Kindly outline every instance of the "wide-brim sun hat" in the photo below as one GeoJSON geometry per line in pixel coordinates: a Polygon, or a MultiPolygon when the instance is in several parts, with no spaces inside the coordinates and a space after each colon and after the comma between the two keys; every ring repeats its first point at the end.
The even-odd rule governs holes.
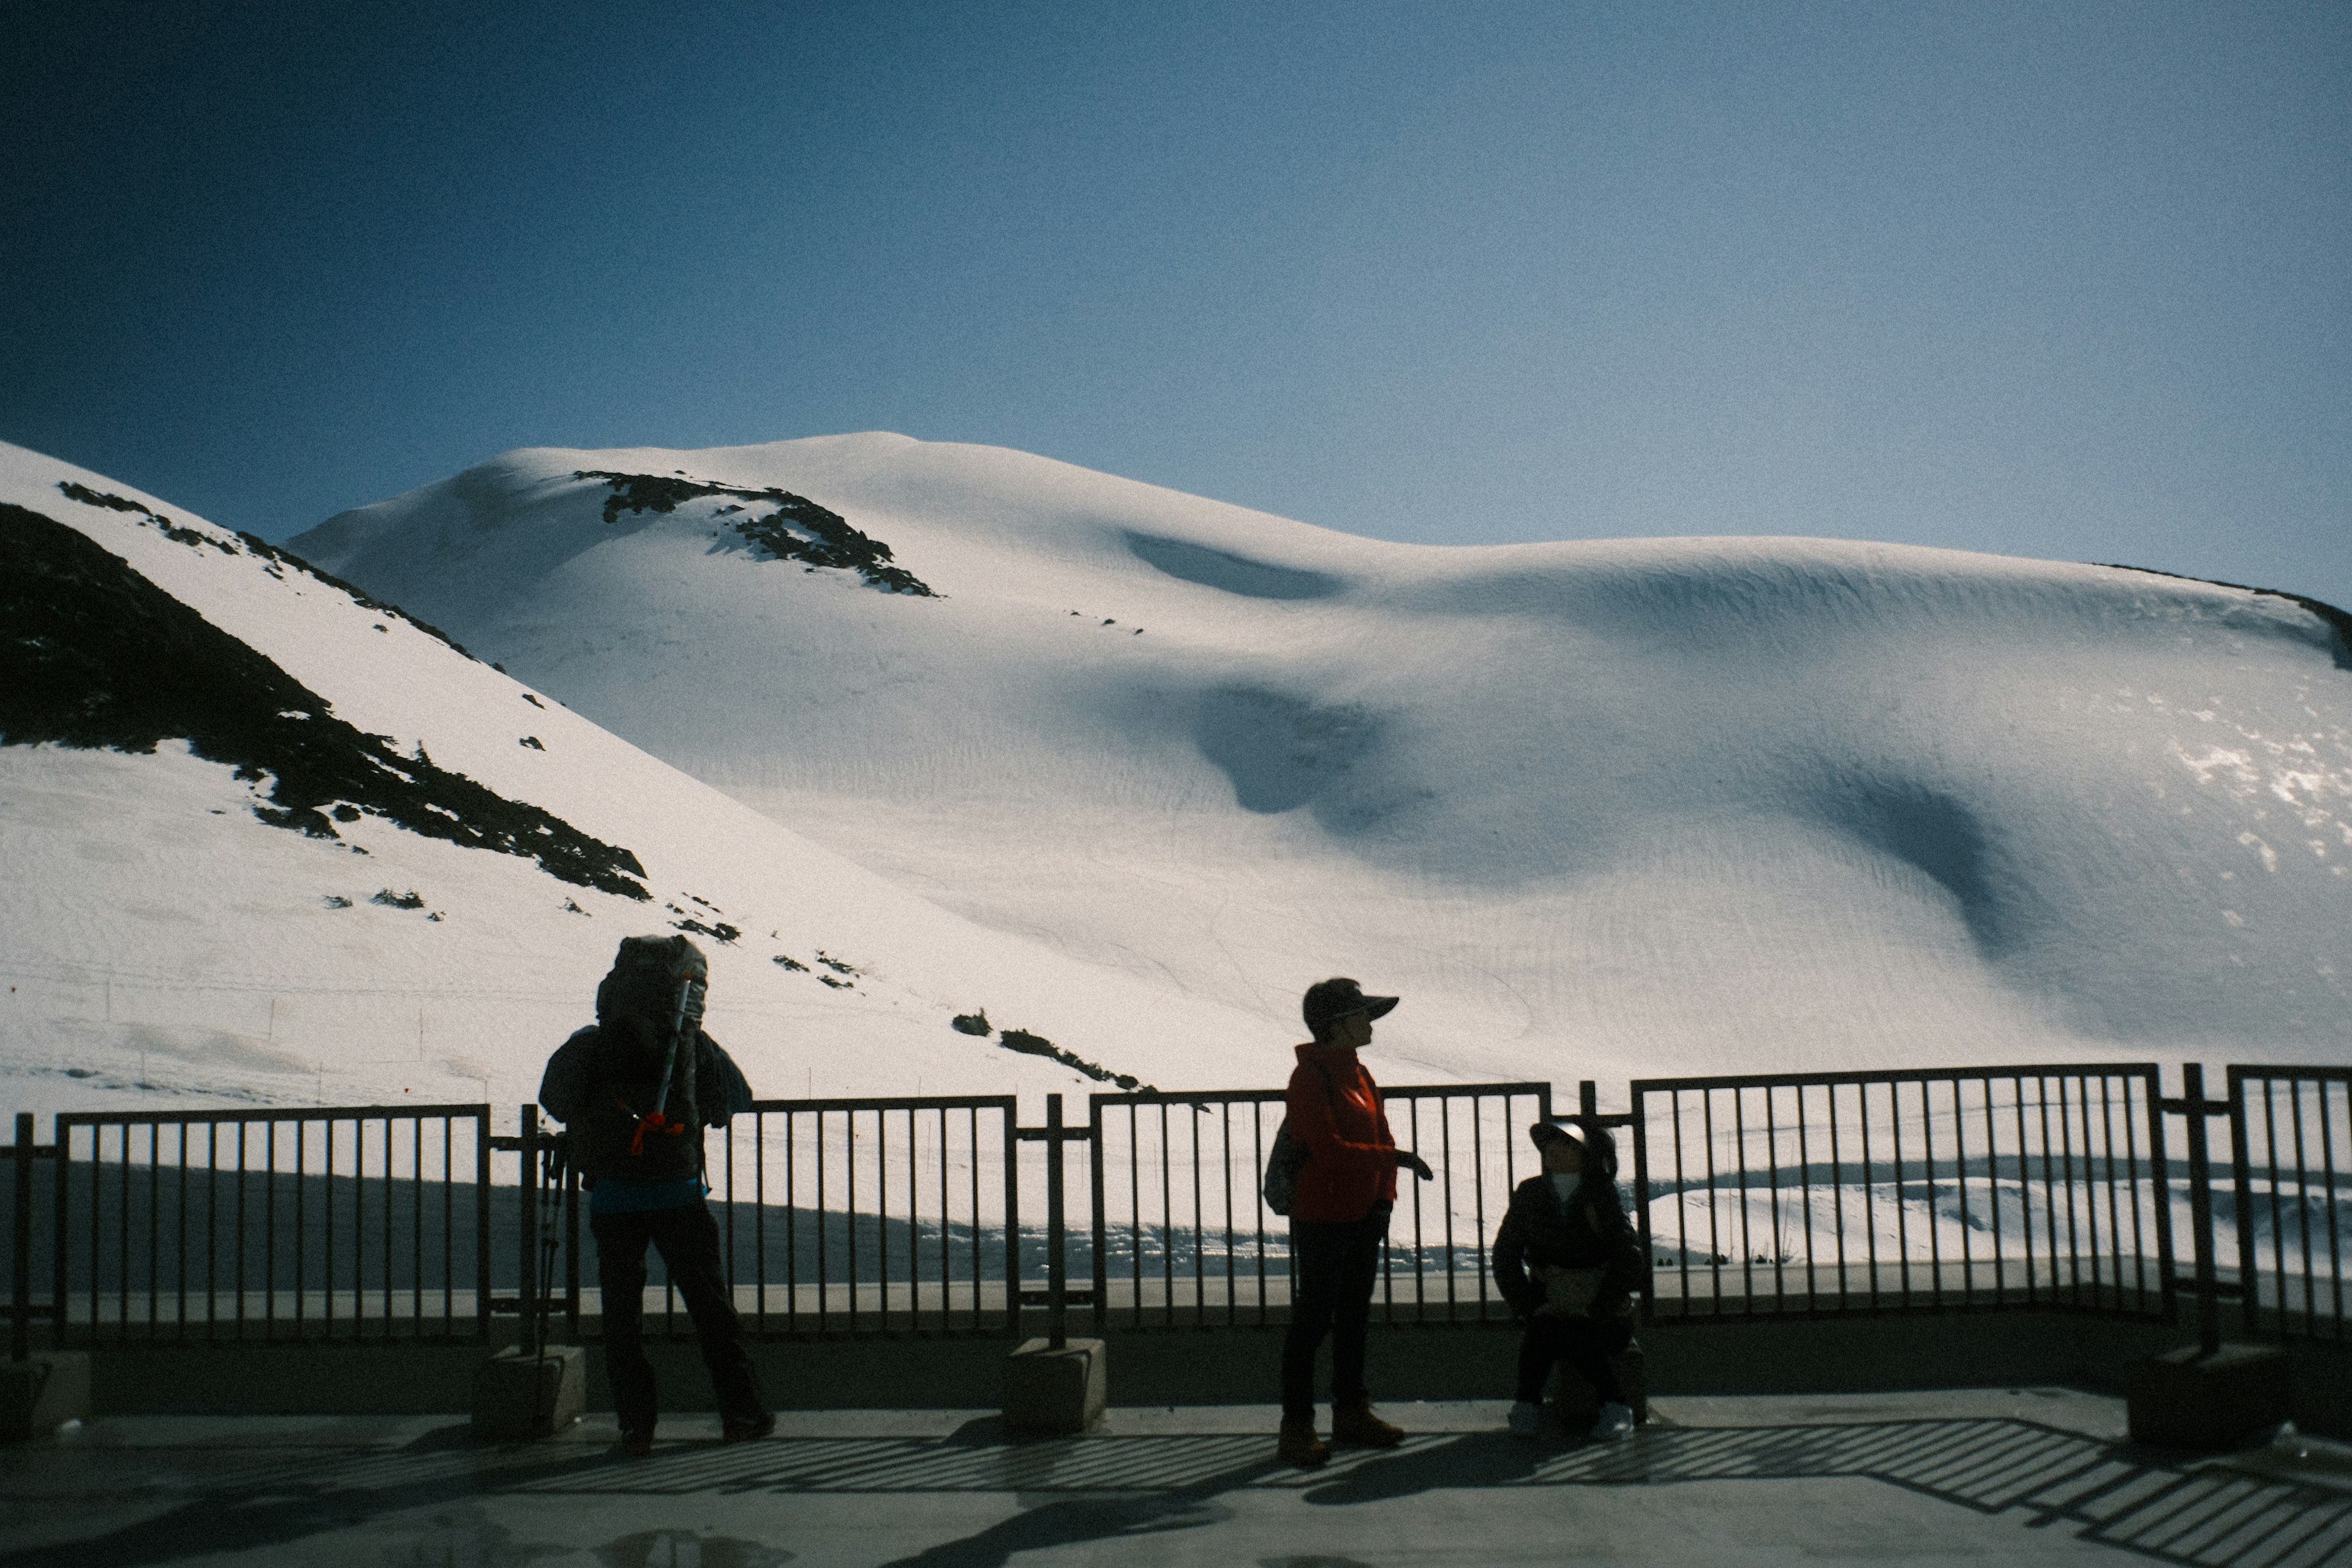
{"type": "Polygon", "coordinates": [[[1538,1148],[1541,1149],[1555,1142],[1575,1142],[1580,1148],[1584,1148],[1585,1141],[1579,1131],[1560,1123],[1548,1121],[1538,1121],[1528,1127],[1528,1136],[1538,1148]]]}
{"type": "Polygon", "coordinates": [[[1302,999],[1302,1016],[1310,1031],[1319,1036],[1330,1024],[1351,1014],[1361,1013],[1373,1020],[1383,1016],[1397,1005],[1400,998],[1393,995],[1367,995],[1355,979],[1342,976],[1324,980],[1309,987],[1302,999]]]}

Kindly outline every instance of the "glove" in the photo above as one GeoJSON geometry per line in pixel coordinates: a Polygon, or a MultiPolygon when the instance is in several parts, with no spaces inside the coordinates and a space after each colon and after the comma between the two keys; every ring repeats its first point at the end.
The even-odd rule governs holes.
{"type": "Polygon", "coordinates": [[[1400,1149],[1397,1152],[1397,1164],[1400,1169],[1411,1169],[1422,1182],[1434,1179],[1434,1172],[1429,1164],[1416,1153],[1400,1149]]]}

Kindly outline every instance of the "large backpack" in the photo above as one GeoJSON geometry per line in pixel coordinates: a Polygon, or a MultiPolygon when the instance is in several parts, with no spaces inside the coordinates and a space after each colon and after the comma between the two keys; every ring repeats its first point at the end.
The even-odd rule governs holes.
{"type": "Polygon", "coordinates": [[[709,973],[707,958],[685,936],[625,938],[596,994],[597,1027],[586,1040],[579,1113],[572,1122],[583,1170],[590,1175],[654,1182],[677,1180],[701,1174],[704,1110],[697,1101],[703,1047],[700,1026],[709,973]]]}
{"type": "MultiPolygon", "coordinates": [[[[1297,1177],[1311,1160],[1311,1150],[1291,1131],[1287,1116],[1278,1127],[1262,1178],[1262,1194],[1267,1209],[1276,1215],[1289,1216],[1295,1198],[1297,1177]]],[[[1335,1085],[1320,1062],[1315,1065],[1336,1112],[1338,1098],[1335,1085]]]]}

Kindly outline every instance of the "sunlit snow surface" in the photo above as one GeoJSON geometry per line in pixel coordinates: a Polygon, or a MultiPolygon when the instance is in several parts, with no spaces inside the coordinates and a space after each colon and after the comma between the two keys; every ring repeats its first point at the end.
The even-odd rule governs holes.
{"type": "Polygon", "coordinates": [[[2284,599],[2129,572],[1835,542],[1696,539],[1448,551],[1377,543],[1001,450],[865,435],[710,452],[523,452],[312,531],[295,550],[453,636],[509,677],[325,583],[71,499],[60,482],[127,498],[225,541],[168,501],[16,448],[0,448],[0,498],[79,530],[330,701],[338,716],[639,857],[651,903],[562,884],[525,859],[418,837],[371,816],[324,842],[257,821],[256,786],[167,742],[154,756],[0,745],[0,905],[8,992],[0,1053],[16,1104],[524,1099],[549,1049],[577,1024],[621,934],[719,927],[712,1023],[767,1095],[1102,1088],[948,1026],[971,1010],[1165,1088],[1279,1082],[1306,982],[1345,972],[1408,1000],[1381,1025],[1371,1059],[1385,1080],[1624,1078],[1677,1073],[2058,1059],[2341,1060],[2352,1040],[2352,675],[2325,623],[2284,599]],[[752,549],[717,494],[604,521],[611,485],[579,471],[677,476],[804,498],[838,514],[940,597],[915,597],[752,549]]]}
{"type": "Polygon", "coordinates": [[[1219,1005],[1246,1021],[1207,1033],[1149,1007],[1063,1043],[1166,1084],[1278,1079],[1302,984],[1340,972],[1408,999],[1381,1026],[1374,1059],[1389,1079],[1549,1078],[2072,1059],[2341,1060],[2352,1035],[2352,660],[2321,618],[2280,597],[2116,569],[1820,540],[1706,538],[1464,549],[1402,546],[1348,536],[1003,450],[863,435],[706,451],[521,451],[298,537],[298,552],[420,615],[617,733],[915,894],[1155,996],[1219,1005]],[[720,495],[604,521],[611,485],[583,469],[791,492],[839,514],[940,596],[920,599],[747,551],[720,495]]]}
{"type": "MultiPolygon", "coordinates": [[[[0,967],[8,988],[0,1024],[0,1080],[10,1104],[43,1111],[136,1102],[337,1104],[529,1099],[547,1054],[593,1014],[593,991],[621,935],[698,926],[715,967],[709,1021],[765,1095],[1088,1089],[1091,1079],[951,1030],[951,1016],[984,1006],[993,1022],[1110,1053],[1150,1017],[1192,1039],[1241,1042],[1261,1021],[1084,965],[942,912],[653,759],[398,616],[237,544],[232,534],[111,480],[14,448],[0,447],[0,499],[79,531],[328,700],[338,718],[630,851],[645,865],[648,902],[556,879],[530,859],[427,838],[362,815],[328,840],[267,825],[254,815],[268,788],[168,741],[152,754],[0,744],[0,967]],[[170,520],[175,537],[137,512],[74,500],[61,482],[138,502],[170,520]]],[[[1241,1069],[1231,1057],[1196,1069],[1214,1077],[1241,1069]]]]}

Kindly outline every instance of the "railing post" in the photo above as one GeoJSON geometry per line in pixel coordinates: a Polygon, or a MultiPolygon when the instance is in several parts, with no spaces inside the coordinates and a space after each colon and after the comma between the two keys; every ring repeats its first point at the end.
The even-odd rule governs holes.
{"type": "Polygon", "coordinates": [[[535,1356],[540,1353],[537,1304],[538,1236],[540,1184],[538,1107],[527,1103],[520,1108],[519,1145],[523,1175],[518,1190],[520,1197],[520,1250],[518,1304],[523,1321],[521,1342],[525,1354],[535,1356]]]}
{"type": "Polygon", "coordinates": [[[2210,1182],[2210,1165],[2202,1065],[2189,1062],[2183,1068],[2183,1100],[2187,1110],[2194,1274],[2200,1354],[2210,1357],[2217,1353],[2221,1346],[2220,1319],[2210,1182]]]}
{"type": "Polygon", "coordinates": [[[13,1215],[14,1277],[11,1361],[21,1363],[30,1359],[32,1235],[35,1119],[31,1112],[18,1112],[15,1121],[13,1215]]]}
{"type": "Polygon", "coordinates": [[[1049,1347],[1057,1351],[1067,1347],[1066,1270],[1065,1253],[1065,1225],[1063,1099],[1059,1092],[1047,1096],[1046,1138],[1047,1151],[1047,1237],[1049,1347]]]}
{"type": "Polygon", "coordinates": [[[1580,1080],[1579,1094],[1580,1115],[1588,1118],[1598,1118],[1597,1085],[1594,1079],[1580,1080]]]}

